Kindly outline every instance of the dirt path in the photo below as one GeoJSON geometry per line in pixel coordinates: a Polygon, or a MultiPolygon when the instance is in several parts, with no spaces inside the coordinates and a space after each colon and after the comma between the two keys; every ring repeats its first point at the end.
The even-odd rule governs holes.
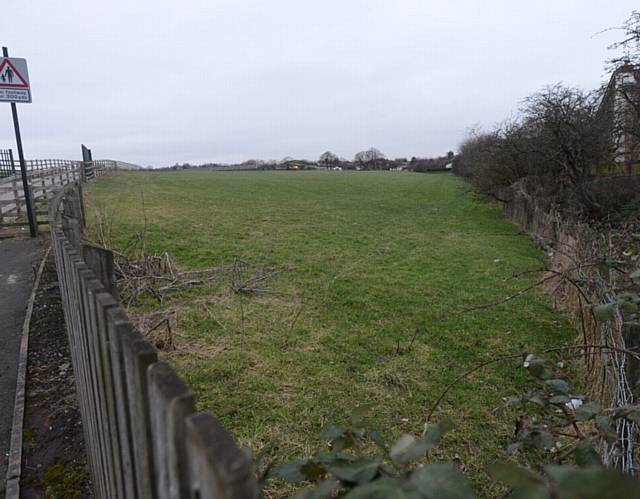
{"type": "Polygon", "coordinates": [[[27,239],[0,240],[0,452],[0,495],[4,495],[7,461],[13,413],[19,350],[23,323],[25,316],[27,301],[32,288],[34,277],[33,266],[37,264],[40,253],[39,240],[27,239]]]}
{"type": "Polygon", "coordinates": [[[41,278],[40,285],[36,294],[31,321],[27,378],[28,382],[23,435],[23,454],[20,499],[60,498],[71,499],[87,499],[93,497],[84,447],[83,431],[76,397],[74,376],[66,334],[60,293],[52,255],[50,255],[41,278]]]}

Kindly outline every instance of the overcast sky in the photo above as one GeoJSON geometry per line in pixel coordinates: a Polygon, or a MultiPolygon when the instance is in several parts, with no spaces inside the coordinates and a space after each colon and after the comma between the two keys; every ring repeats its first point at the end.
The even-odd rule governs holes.
{"type": "MultiPolygon", "coordinates": [[[[549,84],[560,82],[585,88],[595,88],[605,77],[604,60],[611,55],[606,48],[620,33],[595,34],[626,19],[638,4],[637,0],[539,0],[533,3],[510,0],[322,0],[182,0],[3,0],[0,24],[1,43],[9,47],[11,55],[28,59],[34,103],[18,105],[27,158],[59,157],[72,160],[80,157],[80,142],[89,145],[96,158],[114,158],[145,165],[163,166],[178,162],[239,161],[250,158],[277,159],[287,156],[315,159],[326,149],[350,159],[358,151],[375,145],[389,157],[439,155],[456,148],[469,128],[477,123],[488,127],[516,111],[523,97],[549,84]]],[[[0,147],[15,146],[9,104],[0,104],[0,147]]]]}

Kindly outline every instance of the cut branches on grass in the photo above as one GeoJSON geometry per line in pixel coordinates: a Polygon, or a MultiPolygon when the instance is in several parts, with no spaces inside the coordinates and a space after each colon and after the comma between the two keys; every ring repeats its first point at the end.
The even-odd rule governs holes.
{"type": "Polygon", "coordinates": [[[138,305],[142,296],[151,296],[161,303],[168,293],[207,285],[221,278],[226,272],[224,266],[195,270],[179,270],[169,254],[166,252],[160,255],[145,255],[139,260],[132,261],[117,255],[114,261],[115,270],[119,288],[123,301],[127,306],[138,305]]]}
{"type": "Polygon", "coordinates": [[[236,259],[233,263],[230,270],[230,286],[233,292],[242,294],[263,293],[272,293],[271,285],[276,276],[284,270],[282,269],[271,268],[267,267],[257,268],[244,261],[236,259]]]}

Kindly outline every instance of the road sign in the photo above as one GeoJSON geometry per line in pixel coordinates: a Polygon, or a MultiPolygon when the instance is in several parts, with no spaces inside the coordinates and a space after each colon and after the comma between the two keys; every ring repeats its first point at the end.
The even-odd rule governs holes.
{"type": "Polygon", "coordinates": [[[0,102],[12,102],[29,103],[32,101],[26,60],[22,58],[13,58],[5,57],[0,59],[0,102]]]}

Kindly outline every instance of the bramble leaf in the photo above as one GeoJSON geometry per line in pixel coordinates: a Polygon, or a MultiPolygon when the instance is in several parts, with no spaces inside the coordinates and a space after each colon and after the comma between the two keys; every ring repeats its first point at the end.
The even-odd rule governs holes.
{"type": "Polygon", "coordinates": [[[606,303],[608,304],[597,305],[594,309],[594,313],[598,320],[602,321],[606,321],[612,319],[614,314],[615,308],[615,303],[606,303]]]}
{"type": "Polygon", "coordinates": [[[512,487],[512,497],[520,499],[548,499],[549,497],[543,479],[528,469],[516,465],[511,463],[501,463],[491,465],[488,470],[490,474],[495,480],[506,484],[512,487]]]}
{"type": "Polygon", "coordinates": [[[600,405],[595,402],[591,401],[583,404],[576,409],[575,413],[577,421],[586,421],[591,419],[595,416],[600,413],[602,409],[600,405]]]}
{"type": "Polygon", "coordinates": [[[332,496],[334,491],[340,488],[340,484],[336,479],[332,479],[323,482],[313,487],[304,489],[296,494],[292,499],[324,499],[332,496]]]}
{"type": "Polygon", "coordinates": [[[463,474],[453,464],[431,464],[420,468],[413,472],[411,476],[410,481],[420,492],[425,497],[443,499],[467,499],[474,498],[475,495],[469,483],[463,474]]]}
{"type": "Polygon", "coordinates": [[[341,480],[348,482],[360,484],[366,483],[370,481],[376,476],[380,462],[378,460],[370,459],[364,459],[345,464],[328,466],[328,471],[341,480]]]}
{"type": "Polygon", "coordinates": [[[640,482],[613,470],[601,468],[581,468],[569,466],[547,466],[544,471],[557,483],[558,497],[567,498],[594,499],[632,497],[640,497],[640,482]]]}
{"type": "Polygon", "coordinates": [[[564,380],[560,379],[551,379],[544,382],[547,386],[553,393],[563,395],[568,395],[569,391],[569,387],[568,383],[564,380]]]}
{"type": "Polygon", "coordinates": [[[300,469],[307,464],[308,460],[296,460],[276,466],[269,472],[269,476],[280,478],[290,483],[298,483],[305,480],[305,476],[300,469]]]}
{"type": "Polygon", "coordinates": [[[352,489],[345,497],[345,499],[408,499],[410,496],[402,489],[402,485],[399,481],[388,478],[381,478],[363,485],[360,485],[352,489]]]}
{"type": "Polygon", "coordinates": [[[602,465],[601,460],[599,455],[592,446],[590,441],[582,441],[577,447],[575,451],[575,460],[577,465],[581,467],[591,467],[595,466],[599,467],[602,465]]]}

